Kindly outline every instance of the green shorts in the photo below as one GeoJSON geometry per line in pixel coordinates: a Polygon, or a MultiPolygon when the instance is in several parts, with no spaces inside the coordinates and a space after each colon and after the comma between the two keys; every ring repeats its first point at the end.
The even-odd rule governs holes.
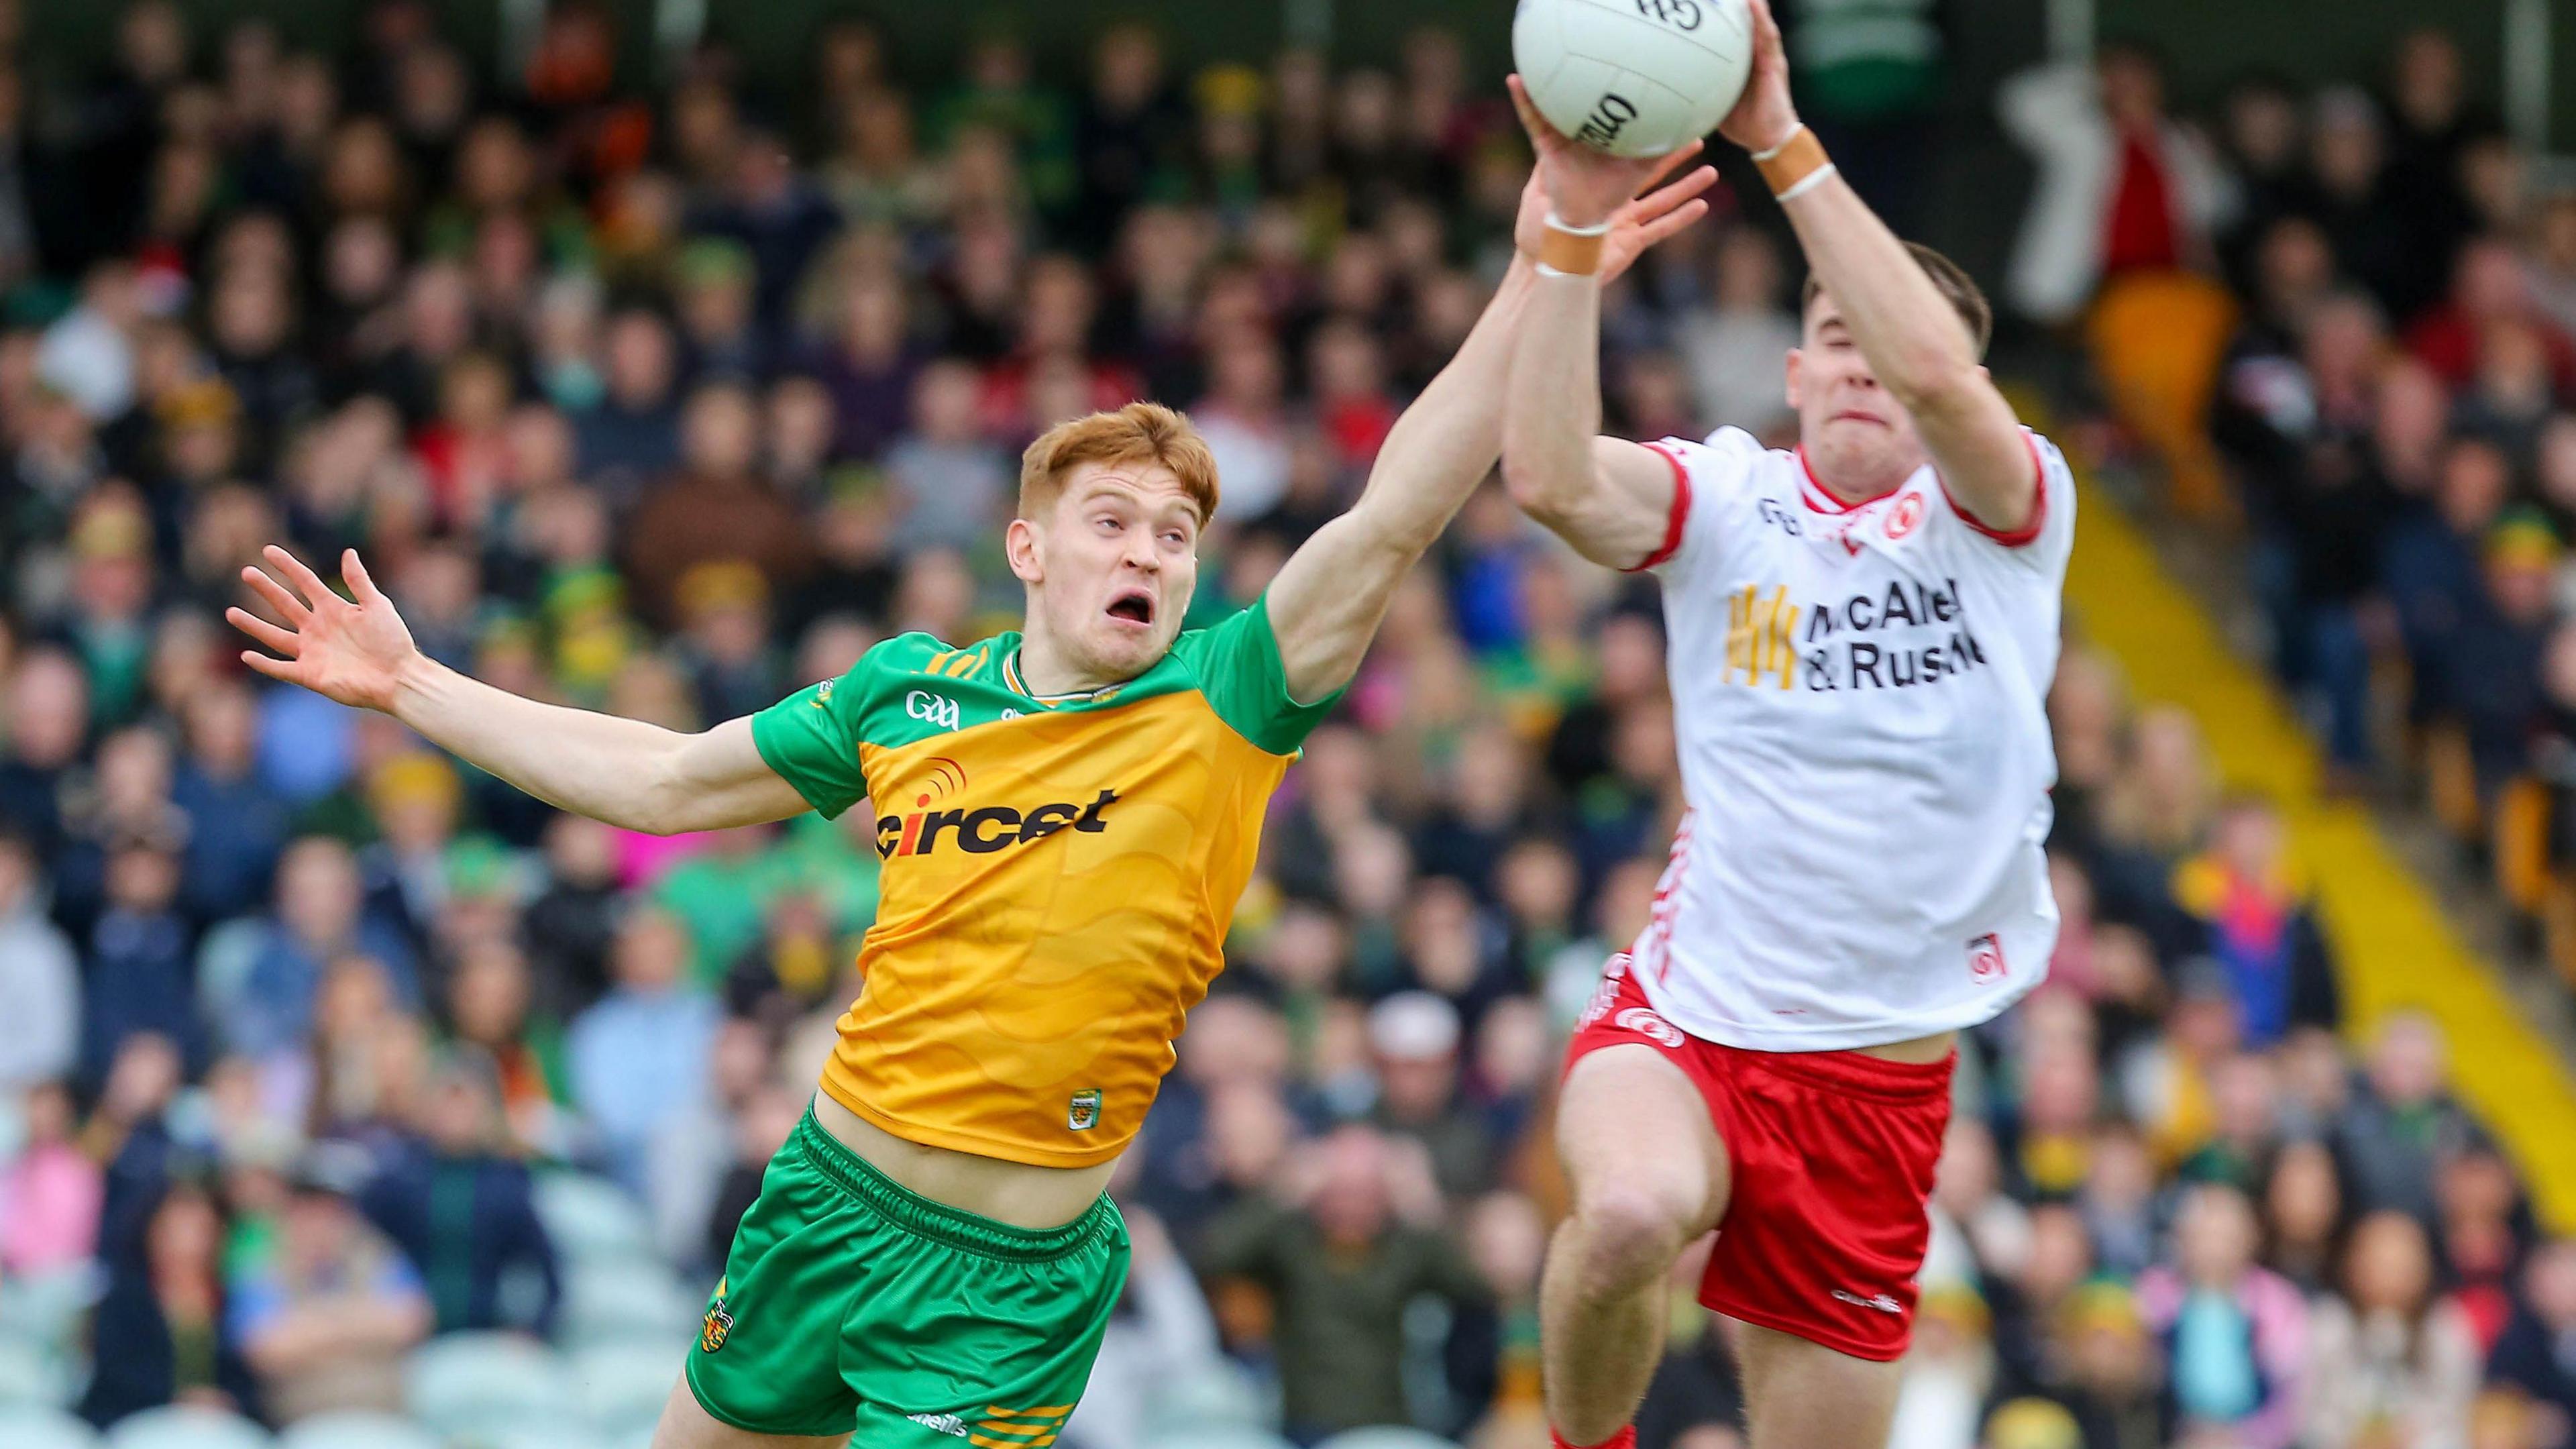
{"type": "Polygon", "coordinates": [[[988,1449],[1041,1449],[1052,1442],[1087,1381],[1127,1271],[1130,1239],[1106,1195],[1072,1223],[1044,1231],[1011,1227],[931,1201],[897,1185],[823,1130],[809,1112],[766,1169],[760,1194],[741,1222],[684,1373],[696,1400],[720,1421],[757,1433],[792,1435],[854,1434],[867,1448],[952,1449],[961,1441],[988,1449]]]}

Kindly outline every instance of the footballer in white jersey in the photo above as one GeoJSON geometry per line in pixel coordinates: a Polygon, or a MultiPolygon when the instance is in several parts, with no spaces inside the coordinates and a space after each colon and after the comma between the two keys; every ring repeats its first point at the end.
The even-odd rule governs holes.
{"type": "Polygon", "coordinates": [[[1612,961],[1570,1048],[1557,1125],[1574,1207],[1552,1241],[1540,1298],[1547,1409],[1558,1446],[1633,1449],[1632,1418],[1661,1352],[1665,1275],[1688,1243],[1716,1230],[1700,1300],[1738,1321],[1752,1449],[1838,1449],[1886,1442],[1929,1232],[1926,1209],[1947,1120],[1956,1031],[1999,1013],[2043,974],[2058,925],[2042,859],[2054,765],[2043,701],[2056,668],[2060,589],[2074,532],[2074,488],[2058,451],[2022,427],[1980,363],[1992,314],[1972,281],[1944,257],[1896,238],[1844,181],[1794,110],[1778,29],[1764,0],[1749,0],[1757,39],[1751,81],[1719,132],[1751,153],[1810,262],[1800,345],[1783,360],[1800,446],[1771,452],[1740,431],[1650,444],[1600,437],[1598,239],[1642,165],[1583,147],[1551,129],[1512,82],[1554,208],[1533,297],[1517,322],[1504,417],[1503,471],[1516,503],[1596,563],[1655,572],[1662,585],[1687,810],[1645,931],[1612,961]]]}

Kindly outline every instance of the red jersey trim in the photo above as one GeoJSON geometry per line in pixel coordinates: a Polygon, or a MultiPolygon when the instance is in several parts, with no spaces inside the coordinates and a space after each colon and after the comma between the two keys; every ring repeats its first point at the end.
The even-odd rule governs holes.
{"type": "Polygon", "coordinates": [[[1994,528],[1976,518],[1951,492],[1936,470],[1935,475],[1952,510],[1968,527],[2007,548],[2019,548],[2029,545],[2038,538],[2046,522],[2047,476],[2032,433],[2026,427],[2020,431],[2034,467],[2035,491],[2030,517],[2022,528],[2008,532],[1994,528]]]}
{"type": "Polygon", "coordinates": [[[1834,495],[1815,475],[1801,442],[1794,451],[1801,470],[1802,492],[1809,507],[1819,512],[1837,515],[1850,513],[1902,491],[1903,484],[1873,497],[1846,502],[1834,495]]]}
{"type": "Polygon", "coordinates": [[[1654,442],[1642,445],[1664,458],[1671,467],[1674,475],[1674,490],[1663,541],[1651,554],[1625,571],[1638,572],[1650,570],[1668,562],[1677,552],[1683,541],[1686,523],[1692,500],[1687,468],[1675,453],[1654,442]]]}

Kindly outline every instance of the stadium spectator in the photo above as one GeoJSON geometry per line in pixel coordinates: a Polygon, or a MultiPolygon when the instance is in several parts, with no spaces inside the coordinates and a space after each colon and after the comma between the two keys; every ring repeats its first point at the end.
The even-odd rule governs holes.
{"type": "Polygon", "coordinates": [[[2190,1189],[2176,1215],[2174,1258],[2141,1279],[2142,1304],[2148,1323],[2162,1336],[2177,1413],[2186,1432],[2223,1429],[2234,1441],[2251,1446],[2286,1446],[2297,1442],[2311,1365],[2311,1328],[2306,1307],[2290,1284],[2253,1263],[2259,1228],[2247,1199],[2233,1188],[2207,1185],[2190,1189]]]}
{"type": "Polygon", "coordinates": [[[269,1244],[230,1267],[226,1299],[226,1329],[259,1379],[259,1391],[269,1415],[282,1424],[328,1411],[359,1409],[391,1411],[401,1404],[400,1354],[431,1331],[433,1312],[414,1267],[362,1218],[349,1198],[348,1165],[318,1157],[301,1164],[269,1244]]]}
{"type": "Polygon", "coordinates": [[[1467,1304],[1481,1301],[1487,1289],[1472,1263],[1436,1227],[1443,1208],[1426,1151],[1401,1148],[1371,1129],[1354,1126],[1338,1129],[1295,1163],[1285,1192],[1244,1202],[1210,1225],[1200,1256],[1202,1269],[1220,1278],[1244,1276],[1276,1294],[1278,1318],[1273,1334],[1289,1436],[1304,1445],[1350,1427],[1410,1422],[1403,1377],[1405,1307],[1425,1292],[1467,1304]]]}
{"type": "Polygon", "coordinates": [[[171,1183],[155,1202],[137,1243],[110,1256],[108,1281],[92,1330],[98,1341],[118,1344],[119,1352],[102,1356],[79,1408],[83,1416],[98,1424],[112,1424],[135,1411],[177,1403],[255,1413],[260,1407],[252,1374],[228,1325],[223,1257],[227,1226],[220,1204],[204,1184],[184,1180],[171,1183]]]}
{"type": "Polygon", "coordinates": [[[25,839],[0,835],[0,1017],[14,1024],[0,1039],[0,1086],[15,1094],[64,1076],[76,1061],[82,1027],[80,962],[67,936],[45,916],[39,864],[25,839]]]}
{"type": "MultiPolygon", "coordinates": [[[[138,0],[101,25],[99,57],[40,25],[0,57],[0,1239],[15,1338],[44,1342],[100,1427],[161,1403],[226,1405],[278,1425],[328,1401],[391,1405],[402,1353],[431,1328],[530,1327],[578,1353],[596,1264],[694,1296],[803,1100],[876,900],[871,811],[704,840],[615,832],[426,757],[397,729],[250,674],[218,633],[259,545],[364,550],[434,656],[520,692],[692,729],[767,702],[906,629],[977,638],[1018,594],[993,545],[1026,440],[1049,421],[1139,393],[1191,408],[1219,449],[1226,488],[1192,622],[1255,598],[1286,552],[1343,510],[1395,411],[1455,347],[1506,256],[1526,159],[1458,37],[1425,31],[1372,69],[1302,45],[1195,66],[1201,41],[1124,25],[1060,53],[980,20],[949,72],[860,21],[820,25],[778,96],[755,50],[707,38],[643,90],[614,6],[546,6],[517,74],[484,73],[432,5],[387,0],[332,54],[299,29],[138,0]],[[644,1225],[547,1224],[555,1176],[596,1172],[643,1200],[644,1225]],[[33,1264],[97,1298],[21,1309],[33,1264]],[[364,1174],[296,1173],[314,1141],[365,1154],[364,1174]]],[[[1563,558],[1493,491],[1410,584],[1349,698],[1288,776],[1218,981],[1117,1187],[1140,1252],[1073,1443],[1111,1449],[1218,1379],[1278,1395],[1298,1436],[1393,1421],[1505,1449],[1537,1434],[1531,1300],[1539,1234],[1566,1204],[1546,1161],[1558,1050],[1607,958],[1648,922],[1679,799],[1652,591],[1563,558]]],[[[2576,196],[2499,136],[2457,51],[2429,31],[2394,51],[2383,92],[2253,75],[2203,118],[2143,51],[2015,80],[2003,103],[2044,164],[2010,277],[2032,330],[1998,360],[2067,416],[2118,492],[2249,525],[2185,556],[2251,609],[2346,791],[2429,804],[2561,958],[2576,737],[2576,196]]],[[[2576,1270],[2457,1091],[2432,1024],[2334,986],[2348,957],[2311,900],[2329,868],[2281,839],[2302,810],[2232,796],[2193,718],[2128,686],[2077,621],[2055,693],[2057,986],[1965,1043],[1926,1286],[1925,1422],[1946,1444],[2136,1446],[2203,1438],[2540,1442],[2505,1399],[2471,1400],[2459,1345],[2493,1343],[2486,1381],[2576,1420],[2576,1270]]],[[[1604,317],[1615,421],[1644,432],[1771,426],[1793,328],[1774,219],[1757,195],[1646,258],[1604,317]]],[[[1956,153],[1914,2],[1789,17],[1798,63],[1847,169],[1922,201],[1956,153]]],[[[1692,1308],[1683,1266],[1670,1351],[1638,1420],[1645,1449],[1743,1443],[1726,1331],[1692,1308]]],[[[2003,255],[2012,218],[1948,209],[1967,255],[2003,255]]]]}
{"type": "Polygon", "coordinates": [[[2480,1346],[2457,1303],[2434,1295],[2432,1254],[2422,1226],[2402,1213],[2382,1211],[2357,1223],[2346,1252],[2345,1297],[2329,1297],[2315,1310],[2310,1323],[2312,1360],[2306,1380],[2303,1441],[2327,1449],[2388,1440],[2414,1444],[2468,1444],[2471,1405],[2480,1375],[2480,1346]]]}
{"type": "Polygon", "coordinates": [[[657,1131],[701,1098],[719,1013],[713,999],[684,979],[690,945],[686,931],[672,916],[659,910],[638,909],[620,927],[612,951],[613,988],[573,1022],[566,1045],[571,1098],[599,1135],[607,1160],[630,1187],[642,1188],[657,1131]]]}
{"type": "Polygon", "coordinates": [[[2227,220],[2235,201],[2232,182],[2198,134],[2168,115],[2164,63],[2141,45],[2117,44],[2105,47],[2090,69],[2070,64],[2028,72],[2007,81],[1998,102],[2008,133],[2041,160],[2041,176],[2016,249],[2008,298],[2028,316],[2051,323],[2073,317],[2105,278],[2201,265],[2210,255],[2212,229],[2227,220]]]}
{"type": "Polygon", "coordinates": [[[535,1210],[532,1183],[525,1165],[496,1152],[501,1122],[492,1062],[459,1055],[435,1071],[417,1108],[418,1124],[356,1196],[360,1211],[416,1266],[431,1307],[435,1332],[513,1327],[541,1335],[549,1334],[561,1294],[555,1251],[535,1210]]]}

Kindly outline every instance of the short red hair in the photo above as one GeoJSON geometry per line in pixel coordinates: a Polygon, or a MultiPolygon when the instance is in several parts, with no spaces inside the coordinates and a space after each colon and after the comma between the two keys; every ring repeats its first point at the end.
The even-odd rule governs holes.
{"type": "Polygon", "coordinates": [[[1216,462],[1206,442],[1184,415],[1158,403],[1139,401],[1113,411],[1094,413],[1058,424],[1032,442],[1023,454],[1018,501],[1018,516],[1032,519],[1053,507],[1072,471],[1086,462],[1113,465],[1154,463],[1172,472],[1197,509],[1202,524],[1214,515],[1219,495],[1216,462]]]}

